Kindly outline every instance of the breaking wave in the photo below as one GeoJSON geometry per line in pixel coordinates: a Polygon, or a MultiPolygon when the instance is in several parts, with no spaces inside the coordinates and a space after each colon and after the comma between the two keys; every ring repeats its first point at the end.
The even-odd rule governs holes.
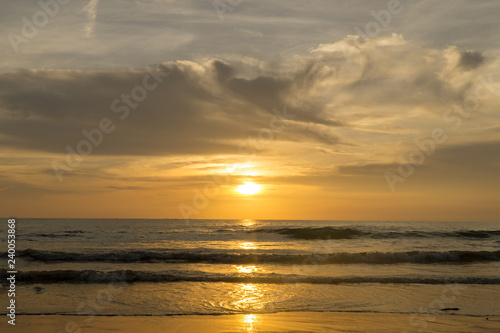
{"type": "Polygon", "coordinates": [[[462,230],[445,232],[431,231],[406,231],[396,232],[370,231],[351,228],[323,227],[318,228],[264,228],[248,231],[248,233],[275,233],[291,237],[291,238],[307,240],[322,239],[351,239],[363,237],[374,238],[433,238],[437,237],[454,238],[488,238],[496,236],[500,236],[500,230],[462,230]]]}
{"type": "MultiPolygon", "coordinates": [[[[396,252],[367,252],[351,253],[345,252],[301,254],[272,254],[250,253],[214,253],[181,251],[137,250],[106,252],[84,253],[49,251],[28,249],[18,252],[18,256],[29,260],[47,262],[116,262],[121,263],[144,262],[193,263],[236,264],[265,263],[310,265],[315,264],[358,264],[362,263],[373,264],[389,264],[412,263],[422,264],[447,263],[494,262],[500,261],[500,251],[418,251],[396,252]]],[[[5,251],[3,257],[8,256],[5,251]]]]}
{"type": "MultiPolygon", "coordinates": [[[[406,275],[400,276],[351,276],[337,277],[309,276],[289,274],[222,274],[193,271],[183,271],[173,270],[161,272],[125,270],[108,271],[86,270],[57,270],[53,271],[37,271],[17,272],[16,281],[30,284],[41,283],[70,283],[74,284],[97,283],[131,283],[142,282],[157,283],[180,282],[215,282],[238,283],[257,283],[280,284],[302,283],[313,284],[359,284],[368,283],[391,284],[491,284],[496,285],[500,284],[500,277],[463,276],[463,277],[406,275]]],[[[4,281],[8,275],[6,270],[0,270],[0,275],[4,281]]]]}

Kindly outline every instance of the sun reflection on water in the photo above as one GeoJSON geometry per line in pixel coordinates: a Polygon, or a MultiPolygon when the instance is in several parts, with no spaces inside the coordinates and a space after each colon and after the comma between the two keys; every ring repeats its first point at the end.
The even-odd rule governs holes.
{"type": "Polygon", "coordinates": [[[250,227],[256,224],[255,220],[249,219],[243,219],[242,221],[241,219],[241,224],[246,227],[250,227]]]}
{"type": "MultiPolygon", "coordinates": [[[[274,304],[273,304],[279,295],[272,291],[270,287],[265,284],[243,283],[238,283],[230,287],[227,292],[227,308],[230,308],[232,311],[242,313],[238,319],[241,332],[256,332],[263,324],[261,321],[260,313],[274,312],[274,304]]],[[[246,266],[240,266],[243,268],[249,268],[246,266]]]]}
{"type": "Polygon", "coordinates": [[[253,284],[246,284],[237,284],[234,293],[234,307],[239,310],[245,311],[249,311],[258,310],[263,308],[264,300],[264,293],[262,289],[259,285],[253,284]]]}
{"type": "Polygon", "coordinates": [[[244,249],[257,249],[257,245],[256,247],[255,243],[251,242],[241,242],[237,245],[241,248],[244,249]]]}
{"type": "Polygon", "coordinates": [[[254,324],[257,320],[257,316],[253,314],[246,314],[248,315],[244,315],[242,320],[243,322],[243,327],[245,332],[255,332],[254,329],[254,324]]]}
{"type": "Polygon", "coordinates": [[[250,266],[235,266],[236,271],[239,273],[253,273],[258,271],[259,270],[256,266],[252,265],[250,266]]]}

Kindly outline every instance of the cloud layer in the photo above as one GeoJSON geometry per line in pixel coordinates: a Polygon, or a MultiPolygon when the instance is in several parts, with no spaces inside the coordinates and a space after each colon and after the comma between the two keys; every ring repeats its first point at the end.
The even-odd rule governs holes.
{"type": "MultiPolygon", "coordinates": [[[[478,78],[494,73],[498,63],[495,58],[480,51],[451,46],[436,48],[409,41],[397,33],[389,36],[366,39],[351,35],[337,41],[320,43],[306,52],[285,57],[279,62],[233,55],[203,56],[190,60],[167,61],[145,67],[99,70],[65,69],[25,69],[0,74],[0,143],[4,148],[0,195],[11,201],[28,193],[33,198],[48,196],[64,198],[68,195],[89,196],[123,196],[124,202],[134,202],[140,194],[153,193],[169,202],[168,216],[178,214],[174,200],[192,198],[192,188],[203,187],[211,176],[238,162],[242,170],[235,173],[230,185],[251,177],[265,185],[283,206],[293,203],[298,206],[299,197],[315,189],[310,197],[304,197],[311,207],[330,207],[329,199],[353,209],[361,197],[375,206],[377,192],[384,197],[384,205],[378,206],[377,212],[391,203],[384,177],[386,171],[397,172],[400,158],[415,149],[415,140],[427,138],[435,127],[446,128],[448,137],[405,184],[404,190],[413,193],[413,197],[399,196],[398,200],[407,207],[431,193],[425,204],[439,200],[441,186],[455,189],[445,195],[457,202],[465,200],[456,189],[482,191],[478,198],[487,201],[499,192],[490,184],[498,183],[496,154],[500,145],[499,119],[497,95],[481,100],[476,112],[463,119],[460,129],[452,130],[443,116],[451,108],[464,102],[476,90],[478,78]],[[102,135],[90,154],[58,184],[50,163],[66,161],[67,146],[76,151],[82,140],[92,141],[84,134],[102,126],[103,119],[114,131],[102,135]],[[289,114],[279,130],[269,134],[277,115],[289,114]],[[249,139],[255,147],[255,156],[239,148],[249,139]],[[289,193],[296,193],[297,198],[288,198],[289,193]]],[[[222,200],[231,200],[228,192],[221,196],[222,200]]],[[[496,208],[487,203],[489,213],[496,208]]],[[[494,74],[490,80],[500,81],[494,74]]],[[[469,211],[477,212],[477,204],[469,211]]]]}
{"type": "Polygon", "coordinates": [[[151,74],[152,68],[109,71],[51,70],[26,70],[0,75],[0,117],[1,144],[15,148],[64,154],[66,145],[74,146],[83,139],[82,130],[89,131],[97,127],[101,119],[110,118],[116,126],[116,130],[105,138],[102,145],[95,150],[95,154],[116,155],[238,154],[238,145],[249,136],[255,136],[260,129],[267,127],[275,109],[287,108],[288,113],[294,115],[287,128],[280,136],[281,141],[309,143],[332,147],[344,144],[362,145],[363,141],[346,132],[365,132],[377,128],[387,134],[410,131],[417,115],[419,123],[427,121],[447,107],[464,99],[486,59],[481,53],[450,47],[444,50],[426,49],[405,41],[400,35],[366,40],[352,36],[336,43],[319,45],[307,56],[298,56],[275,67],[253,60],[235,61],[220,59],[204,59],[197,62],[179,61],[160,64],[153,71],[169,74],[156,84],[151,74]],[[143,85],[145,78],[156,86],[144,98],[136,91],[141,100],[132,99],[135,109],[125,102],[126,96],[134,95],[134,87],[143,85]],[[122,112],[114,112],[120,107],[129,109],[125,120],[122,112]]]}

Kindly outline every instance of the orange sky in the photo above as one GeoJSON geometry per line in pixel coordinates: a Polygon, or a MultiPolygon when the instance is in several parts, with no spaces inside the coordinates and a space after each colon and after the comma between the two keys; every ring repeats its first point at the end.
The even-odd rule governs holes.
{"type": "MultiPolygon", "coordinates": [[[[500,81],[497,13],[500,5],[493,1],[449,9],[429,1],[417,2],[392,15],[389,23],[369,36],[353,36],[374,19],[370,9],[386,10],[386,1],[371,1],[370,6],[347,4],[339,7],[327,1],[308,5],[296,2],[255,3],[239,7],[220,20],[212,9],[176,2],[140,2],[115,9],[112,0],[81,10],[85,2],[75,2],[35,35],[16,45],[7,37],[0,45],[7,53],[0,61],[0,210],[4,216],[27,217],[216,218],[289,219],[499,221],[500,211],[500,126],[500,81]],[[235,190],[246,182],[252,182],[261,188],[252,196],[235,190]]],[[[8,5],[10,10],[22,16],[40,9],[23,2],[8,5]]],[[[0,25],[7,30],[22,34],[19,21],[6,18],[0,25]]]]}

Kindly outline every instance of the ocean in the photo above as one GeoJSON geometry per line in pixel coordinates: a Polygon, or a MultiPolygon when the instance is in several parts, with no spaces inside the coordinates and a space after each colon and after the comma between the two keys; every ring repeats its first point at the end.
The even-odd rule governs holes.
{"type": "MultiPolygon", "coordinates": [[[[16,228],[17,314],[30,315],[87,315],[139,316],[247,314],[304,311],[331,312],[375,312],[408,314],[409,325],[422,325],[434,314],[443,313],[476,316],[500,316],[500,225],[496,223],[464,222],[404,222],[272,220],[191,220],[87,219],[18,219],[16,228]]],[[[8,285],[2,282],[1,303],[6,305],[8,285]]],[[[2,280],[6,282],[7,269],[1,269],[2,280]]],[[[7,239],[5,227],[1,233],[2,241],[7,239]]],[[[7,251],[1,256],[7,264],[7,251]]]]}

